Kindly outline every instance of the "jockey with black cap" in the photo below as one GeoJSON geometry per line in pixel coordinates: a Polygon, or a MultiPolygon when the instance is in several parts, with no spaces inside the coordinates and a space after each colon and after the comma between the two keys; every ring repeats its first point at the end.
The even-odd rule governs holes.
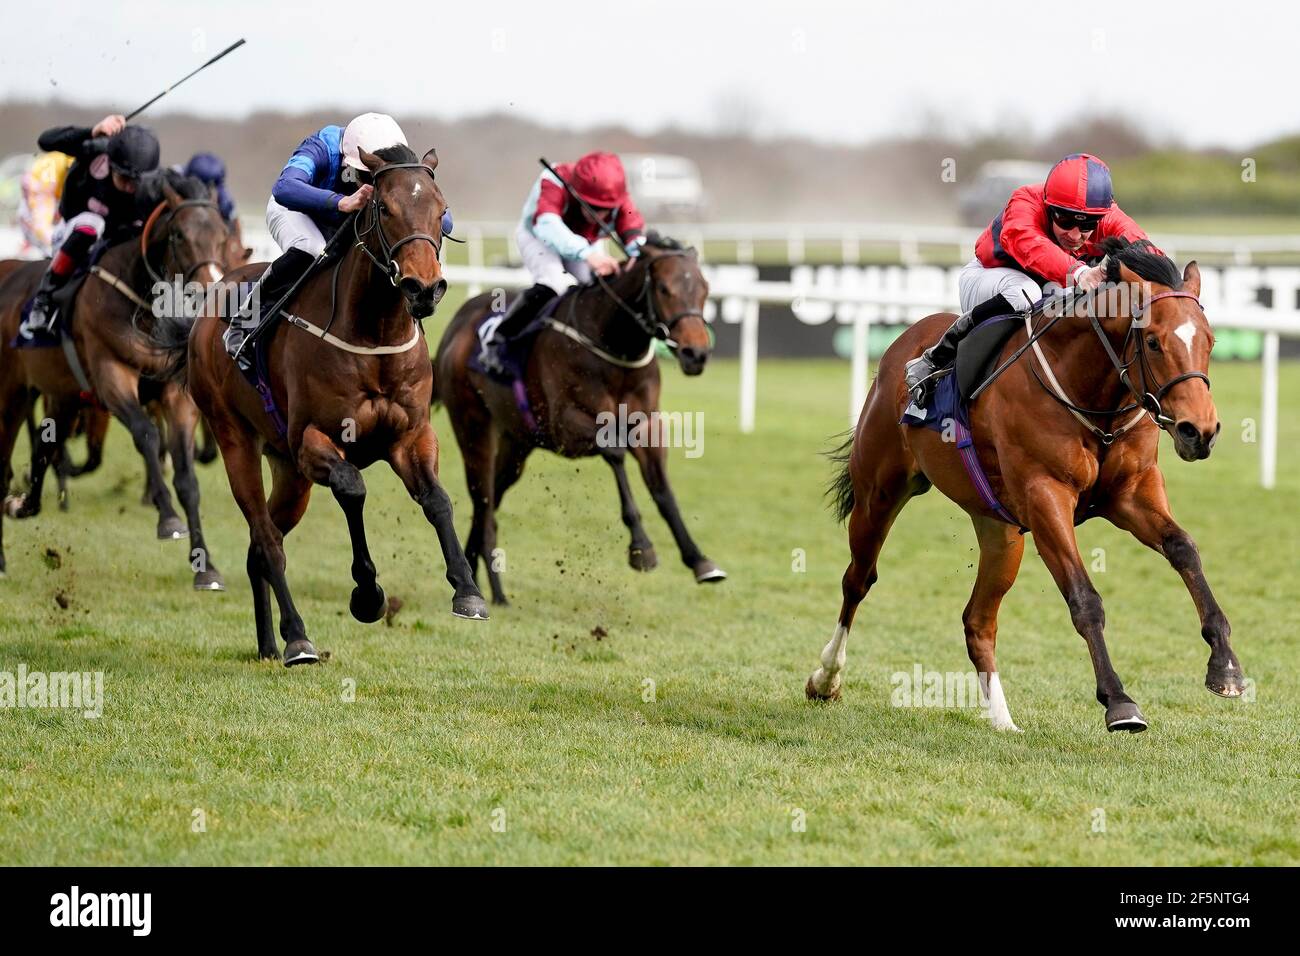
{"type": "Polygon", "coordinates": [[[1016,188],[1005,207],[977,239],[975,257],[962,270],[958,279],[961,314],[936,344],[906,365],[906,384],[914,400],[922,406],[937,373],[954,361],[959,341],[983,320],[1003,315],[1028,312],[1044,295],[1044,286],[1089,291],[1099,286],[1105,277],[1100,265],[1102,240],[1119,235],[1133,242],[1148,236],[1114,201],[1110,172],[1106,164],[1092,154],[1080,153],[1065,157],[1053,167],[1044,183],[1016,188]]]}
{"type": "Polygon", "coordinates": [[[92,128],[69,126],[48,129],[37,139],[40,150],[65,153],[75,160],[67,175],[59,208],[62,221],[56,228],[52,244],[54,256],[37,289],[24,330],[50,327],[51,296],[85,263],[94,244],[104,236],[114,241],[138,227],[142,217],[136,194],[142,176],[158,169],[160,149],[156,136],[147,128],[127,125],[123,115],[108,115],[92,128]]]}

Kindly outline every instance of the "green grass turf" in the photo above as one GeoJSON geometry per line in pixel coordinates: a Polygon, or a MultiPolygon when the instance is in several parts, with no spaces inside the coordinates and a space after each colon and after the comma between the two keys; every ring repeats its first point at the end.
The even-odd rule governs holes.
{"type": "MultiPolygon", "coordinates": [[[[1279,488],[1258,488],[1258,446],[1241,441],[1241,419],[1258,415],[1258,365],[1220,363],[1212,370],[1225,432],[1212,460],[1187,465],[1162,448],[1174,510],[1197,540],[1257,699],[1222,701],[1202,688],[1207,653],[1188,594],[1164,560],[1096,521],[1079,530],[1085,560],[1104,548],[1106,570],[1093,577],[1106,602],[1111,656],[1152,726],[1143,736],[1106,734],[1085,647],[1030,543],[1019,581],[1003,606],[999,662],[1020,735],[997,734],[972,709],[891,707],[891,673],[969,670],[959,618],[974,574],[974,537],[966,517],[935,492],[917,500],[900,517],[851,641],[843,702],[807,704],[802,687],[834,625],[847,541],[820,500],[830,470],[817,453],[847,422],[848,364],[768,361],[760,365],[757,433],[737,433],[737,365],[719,361],[697,380],[666,369],[666,407],[705,413],[705,454],[692,460],[675,450],[670,467],[684,512],[702,547],[732,575],[723,585],[696,587],[637,478],[633,479],[662,563],[652,575],[628,570],[614,484],[604,463],[535,455],[500,516],[512,605],[482,624],[453,619],[434,533],[385,468],[367,471],[369,536],[383,586],[405,603],[392,625],[359,626],[347,615],[350,558],[342,513],[323,491],[288,542],[289,578],[313,640],[333,658],[316,668],[257,663],[244,555],[248,536],[219,464],[201,470],[208,542],[231,588],[224,595],[191,591],[183,544],[153,541],[154,513],[139,504],[140,465],[122,428],[114,426],[103,471],[73,483],[71,511],[5,524],[10,573],[0,584],[0,670],[104,670],[106,703],[98,721],[55,710],[0,710],[0,860],[13,864],[783,863],[888,864],[1294,864],[1300,861],[1297,772],[1299,614],[1295,600],[1299,366],[1283,366],[1279,488]],[[792,572],[793,549],[806,553],[806,572],[792,572]]],[[[469,519],[463,472],[445,412],[437,412],[444,471],[462,533],[469,519]]]]}

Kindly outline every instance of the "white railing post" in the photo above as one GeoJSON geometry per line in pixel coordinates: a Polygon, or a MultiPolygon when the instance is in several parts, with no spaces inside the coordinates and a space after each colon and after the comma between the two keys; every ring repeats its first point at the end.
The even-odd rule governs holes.
{"type": "Polygon", "coordinates": [[[787,239],[787,260],[790,265],[798,265],[803,264],[805,256],[805,249],[804,236],[802,230],[791,227],[787,239]]]}
{"type": "Polygon", "coordinates": [[[1266,489],[1275,488],[1276,476],[1278,413],[1278,382],[1279,336],[1278,332],[1268,332],[1264,334],[1262,360],[1262,381],[1260,443],[1261,484],[1266,489]]]}
{"type": "Polygon", "coordinates": [[[852,340],[851,365],[850,427],[855,427],[866,399],[869,383],[869,345],[870,319],[867,306],[859,304],[855,309],[852,340]]]}
{"type": "MultiPolygon", "coordinates": [[[[466,247],[468,264],[471,269],[481,268],[484,264],[484,243],[482,230],[478,226],[469,228],[466,247]]],[[[467,289],[468,297],[472,298],[480,293],[482,289],[478,283],[470,283],[467,289]]]]}
{"type": "Polygon", "coordinates": [[[755,426],[755,418],[759,301],[756,297],[746,300],[741,324],[740,355],[740,408],[739,423],[740,431],[745,434],[753,433],[755,426]]]}
{"type": "Polygon", "coordinates": [[[841,241],[841,253],[843,265],[857,265],[860,259],[860,249],[859,238],[855,230],[845,228],[841,241]]]}

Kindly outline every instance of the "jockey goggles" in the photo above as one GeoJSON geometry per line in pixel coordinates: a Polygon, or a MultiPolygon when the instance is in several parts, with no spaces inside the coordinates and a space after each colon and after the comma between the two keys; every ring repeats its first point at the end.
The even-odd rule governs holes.
{"type": "Polygon", "coordinates": [[[1067,231],[1076,227],[1085,232],[1090,232],[1096,228],[1102,217],[1094,214],[1081,213],[1056,207],[1050,207],[1049,210],[1052,221],[1058,226],[1067,231]]]}

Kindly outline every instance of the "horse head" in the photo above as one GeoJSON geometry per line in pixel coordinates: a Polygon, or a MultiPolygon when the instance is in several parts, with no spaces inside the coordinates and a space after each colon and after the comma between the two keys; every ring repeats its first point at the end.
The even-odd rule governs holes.
{"type": "Polygon", "coordinates": [[[1128,243],[1107,240],[1106,252],[1111,256],[1107,279],[1131,290],[1130,298],[1134,305],[1129,333],[1132,355],[1125,358],[1129,368],[1128,383],[1141,403],[1172,436],[1178,455],[1188,462],[1209,457],[1222,425],[1211,395],[1207,370],[1215,338],[1199,300],[1201,284],[1198,264],[1190,261],[1180,276],[1174,262],[1155,251],[1148,241],[1128,243]]]}
{"type": "Polygon", "coordinates": [[[701,271],[697,250],[651,232],[640,254],[646,271],[647,305],[652,320],[666,329],[683,374],[694,376],[702,372],[711,352],[711,339],[703,313],[708,294],[708,284],[701,271]]]}
{"type": "Polygon", "coordinates": [[[384,148],[374,155],[362,148],[360,156],[370,173],[365,177],[375,186],[368,212],[359,213],[358,236],[366,239],[368,253],[401,293],[413,318],[420,319],[431,316],[447,290],[447,280],[443,277],[439,256],[442,240],[442,218],[448,206],[434,177],[438,161],[436,150],[430,149],[421,160],[405,145],[384,148]],[[369,219],[363,228],[360,224],[360,217],[369,219]]]}
{"type": "Polygon", "coordinates": [[[159,180],[159,202],[147,221],[141,237],[141,247],[146,268],[155,282],[164,281],[166,276],[180,276],[182,282],[199,281],[206,283],[220,281],[227,267],[229,232],[216,201],[215,191],[196,178],[168,175],[159,180]]]}

